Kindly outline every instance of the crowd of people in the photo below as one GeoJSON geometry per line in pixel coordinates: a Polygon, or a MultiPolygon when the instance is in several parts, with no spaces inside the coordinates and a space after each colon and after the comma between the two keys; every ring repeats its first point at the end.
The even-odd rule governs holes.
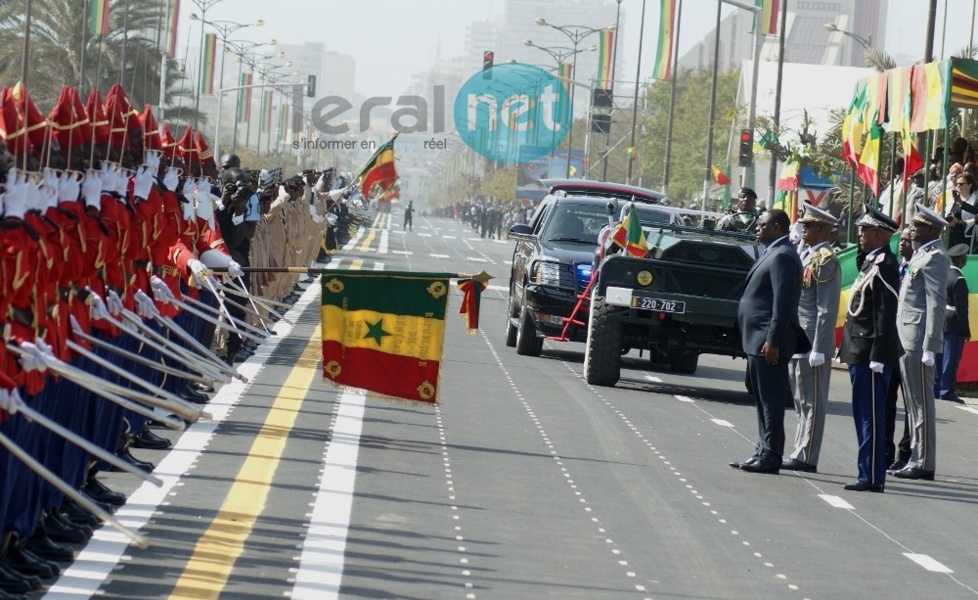
{"type": "Polygon", "coordinates": [[[153,431],[159,427],[181,428],[198,418],[214,387],[239,376],[232,365],[248,357],[269,334],[270,327],[296,298],[299,273],[271,272],[280,267],[310,267],[337,249],[348,234],[350,174],[333,176],[333,170],[309,171],[284,179],[281,173],[247,170],[233,154],[215,161],[201,133],[191,128],[177,141],[166,124],[158,124],[148,106],[141,113],[132,108],[124,89],[115,84],[104,99],[95,89],[84,107],[76,90],[65,87],[57,106],[44,118],[24,90],[0,93],[0,269],[0,324],[5,334],[0,357],[0,599],[26,594],[60,572],[59,563],[73,559],[71,543],[84,542],[126,497],[102,484],[97,475],[111,468],[146,478],[154,465],[133,455],[131,449],[167,449],[171,442],[153,431]]]}

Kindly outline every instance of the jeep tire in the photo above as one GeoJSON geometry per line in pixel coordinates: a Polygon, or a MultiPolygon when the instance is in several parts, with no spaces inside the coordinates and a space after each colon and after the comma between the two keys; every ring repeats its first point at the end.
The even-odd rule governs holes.
{"type": "Polygon", "coordinates": [[[696,353],[686,353],[671,361],[670,366],[671,371],[680,374],[694,374],[697,368],[699,355],[696,353]]]}
{"type": "Polygon", "coordinates": [[[614,386],[620,378],[621,364],[622,332],[621,324],[608,318],[614,307],[606,303],[603,296],[593,295],[591,301],[587,340],[586,345],[584,363],[584,377],[588,384],[606,386],[614,386]]]}
{"type": "Polygon", "coordinates": [[[507,308],[505,330],[505,345],[508,347],[515,347],[517,342],[517,327],[513,323],[513,319],[519,315],[514,309],[514,302],[515,296],[513,296],[511,291],[510,299],[507,308]]]}
{"type": "Polygon", "coordinates": [[[521,304],[518,320],[518,324],[515,343],[517,354],[527,356],[531,356],[535,357],[541,355],[544,340],[536,335],[536,328],[533,322],[526,304],[524,300],[521,304]]]}

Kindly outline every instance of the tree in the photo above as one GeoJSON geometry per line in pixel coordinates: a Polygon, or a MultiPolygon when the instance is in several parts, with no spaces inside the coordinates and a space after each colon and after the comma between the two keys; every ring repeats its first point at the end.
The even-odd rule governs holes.
{"type": "MultiPolygon", "coordinates": [[[[161,53],[165,44],[165,0],[110,0],[110,34],[96,37],[88,31],[87,15],[83,9],[93,0],[32,0],[27,91],[43,111],[54,106],[62,85],[77,86],[84,99],[91,88],[97,87],[103,94],[115,83],[121,83],[128,93],[132,104],[138,110],[146,103],[156,105],[159,100],[161,53]],[[126,65],[122,64],[124,44],[126,65]]],[[[23,2],[0,2],[0,82],[10,87],[21,78],[26,13],[23,2]]],[[[186,81],[177,61],[166,59],[167,87],[165,96],[168,122],[194,123],[195,112],[191,103],[184,103],[195,91],[193,84],[186,81]]]]}

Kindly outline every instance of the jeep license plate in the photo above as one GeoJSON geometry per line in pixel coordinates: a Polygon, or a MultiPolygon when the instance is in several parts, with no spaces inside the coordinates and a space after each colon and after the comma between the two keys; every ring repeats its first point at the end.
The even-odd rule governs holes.
{"type": "Polygon", "coordinates": [[[684,314],[686,309],[685,301],[676,301],[645,297],[632,297],[632,307],[644,310],[669,313],[684,314]]]}

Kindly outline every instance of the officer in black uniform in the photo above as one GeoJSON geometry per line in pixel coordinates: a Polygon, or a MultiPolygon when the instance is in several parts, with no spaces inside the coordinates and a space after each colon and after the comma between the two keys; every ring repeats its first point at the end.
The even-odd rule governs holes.
{"type": "Polygon", "coordinates": [[[738,193],[738,211],[734,213],[724,216],[719,222],[718,229],[725,231],[737,231],[755,234],[757,230],[756,225],[759,215],[756,209],[757,194],[752,188],[746,187],[741,187],[738,193]]]}

